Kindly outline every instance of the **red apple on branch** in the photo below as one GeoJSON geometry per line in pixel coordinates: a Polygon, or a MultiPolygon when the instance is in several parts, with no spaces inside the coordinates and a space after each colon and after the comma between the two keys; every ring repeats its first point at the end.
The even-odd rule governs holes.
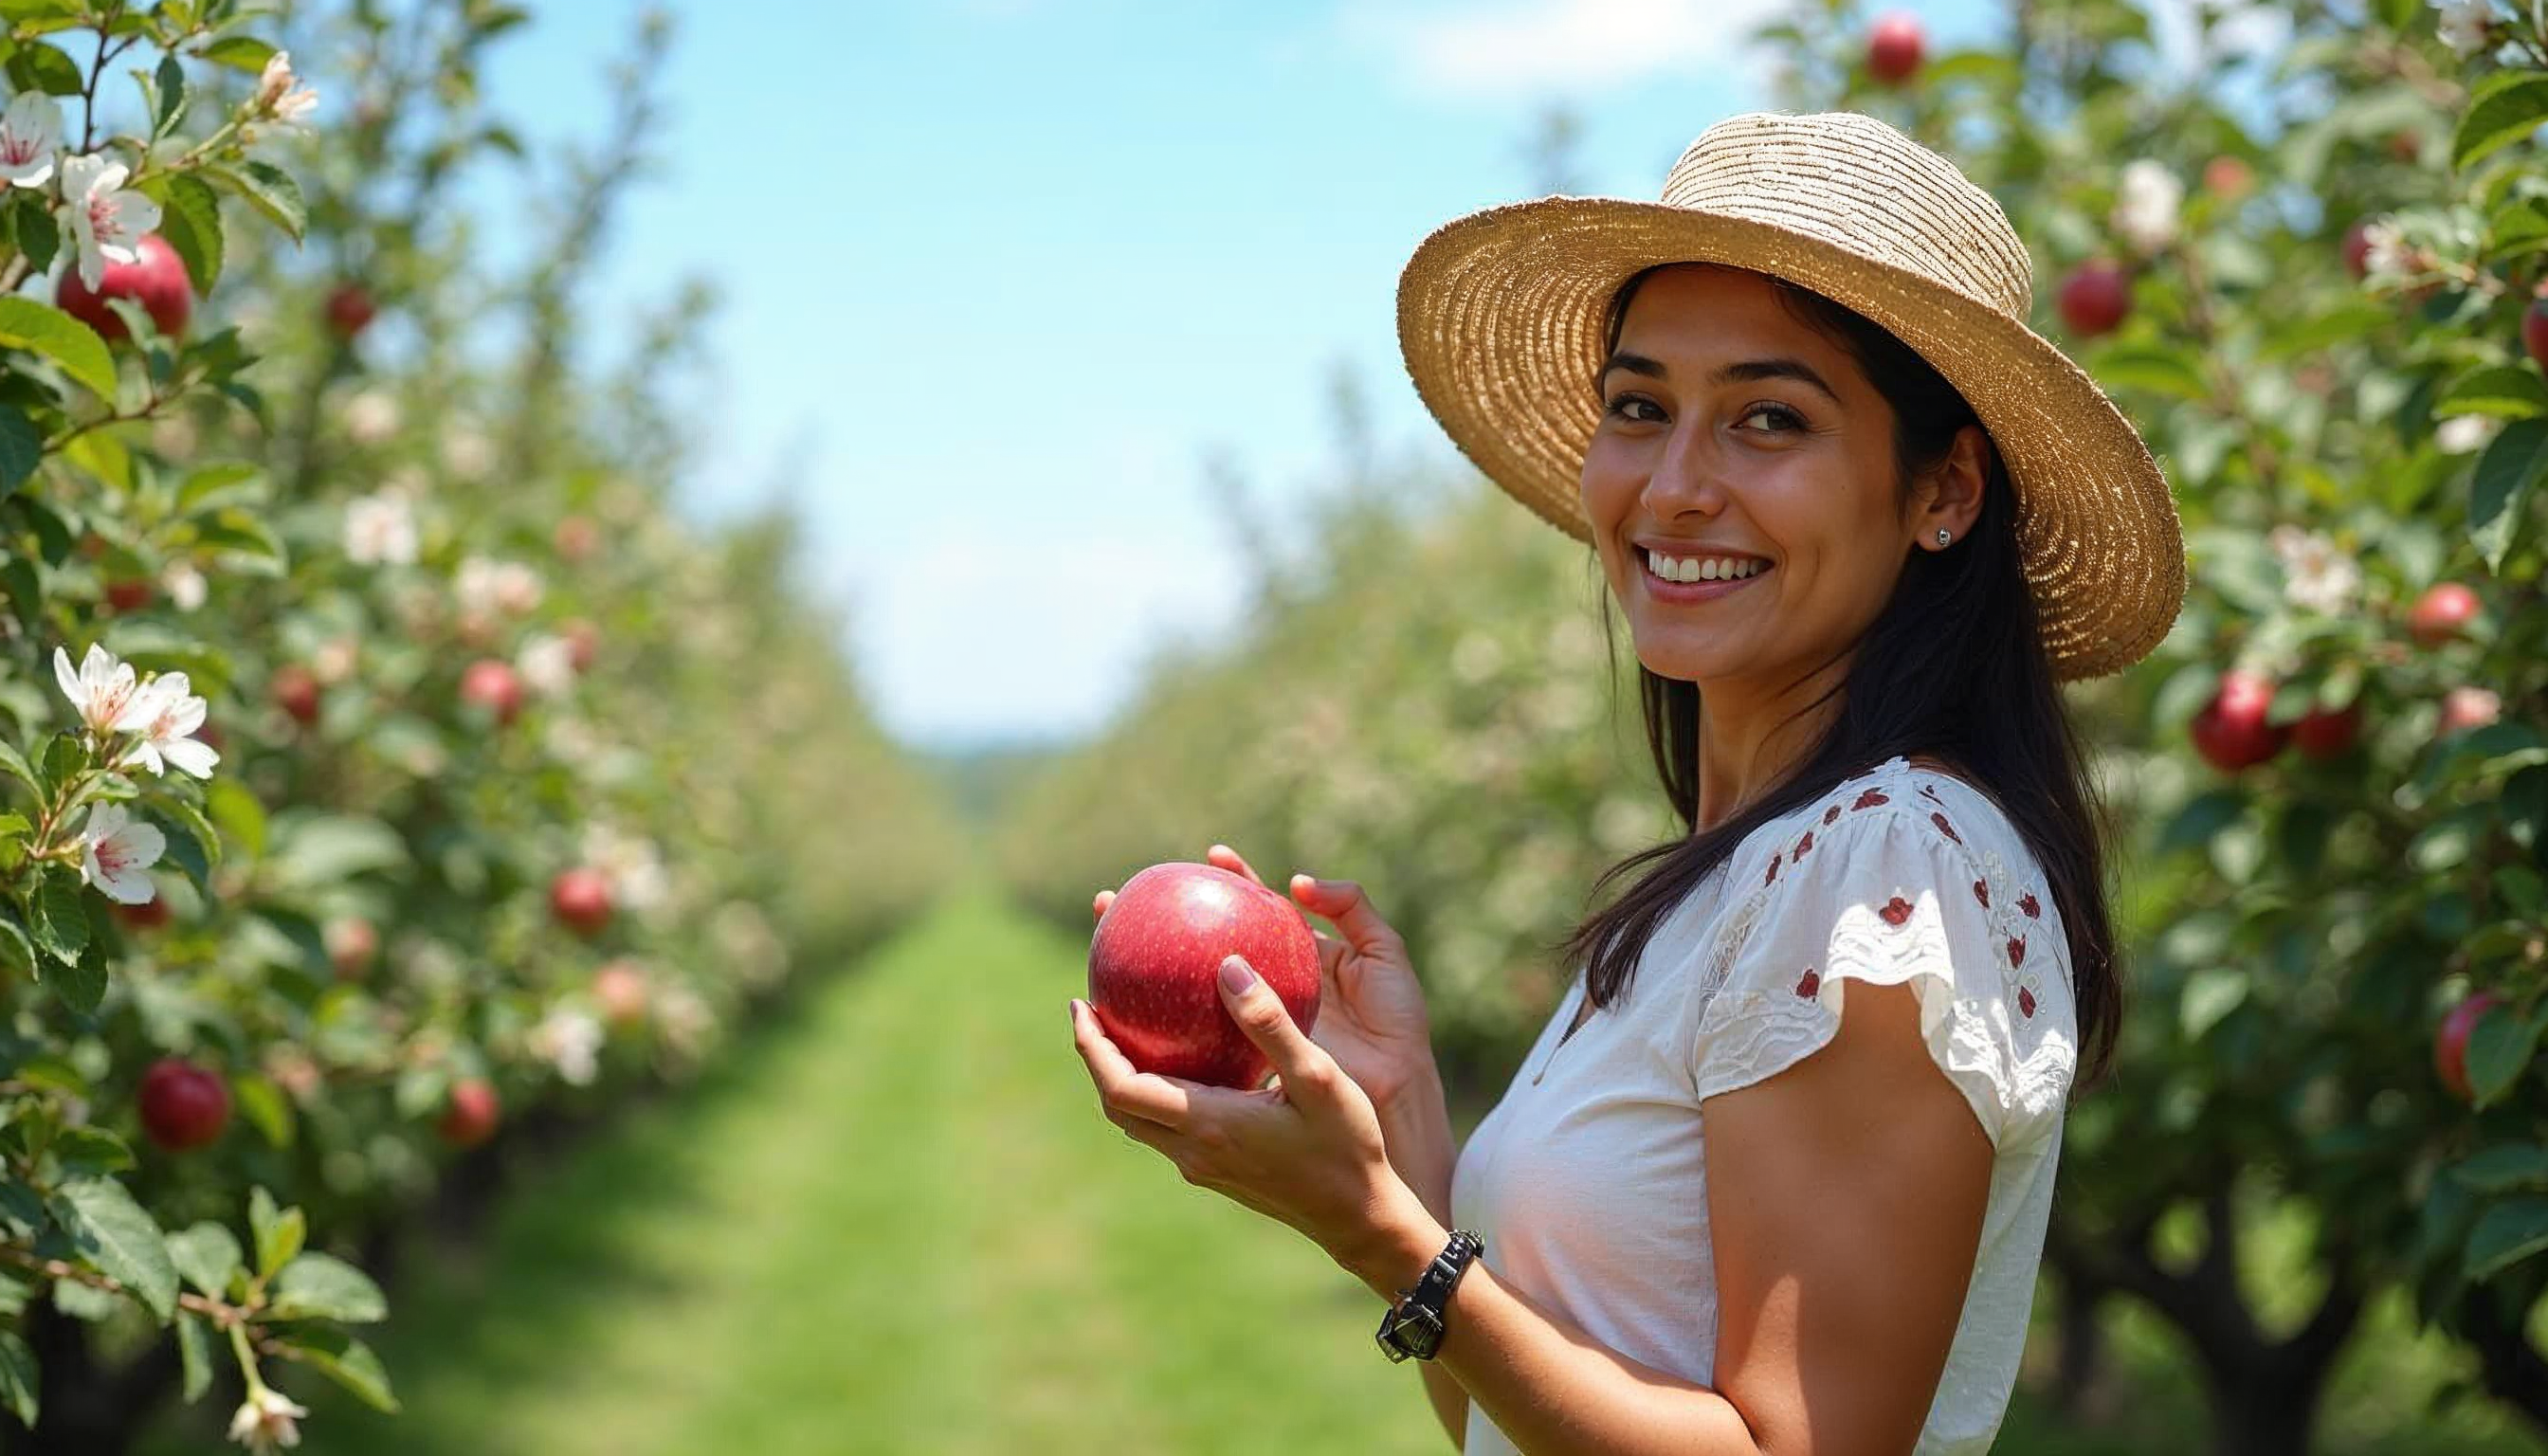
{"type": "Polygon", "coordinates": [[[2408,624],[2411,636],[2423,647],[2436,647],[2461,634],[2462,629],[2479,613],[2481,602],[2475,592],[2464,584],[2446,581],[2434,585],[2419,596],[2410,612],[2408,624]]]}
{"type": "Polygon", "coordinates": [[[2445,1016],[2436,1035],[2434,1046],[2434,1065],[2440,1080],[2462,1102],[2470,1101],[2473,1095],[2466,1068],[2466,1044],[2489,1008],[2502,1004],[2502,998],[2491,992],[2479,992],[2458,1003],[2445,1016]]]}
{"type": "Polygon", "coordinates": [[[376,316],[376,307],[367,290],[357,283],[347,281],[338,283],[327,295],[324,306],[325,316],[332,329],[341,337],[349,340],[361,333],[376,316]]]}
{"type": "Polygon", "coordinates": [[[140,609],[149,603],[153,595],[152,584],[146,579],[111,580],[105,587],[105,596],[108,604],[118,612],[129,612],[140,609]]]}
{"type": "Polygon", "coordinates": [[[2342,758],[2357,741],[2362,723],[2362,706],[2358,700],[2339,709],[2329,710],[2314,707],[2291,726],[2290,735],[2295,748],[2305,757],[2319,762],[2342,758]]]}
{"type": "Polygon", "coordinates": [[[495,1131],[500,1119],[500,1105],[496,1089],[484,1079],[472,1077],[456,1081],[449,1089],[447,1106],[437,1125],[437,1132],[444,1141],[458,1147],[471,1147],[485,1141],[495,1131]]]}
{"type": "Polygon", "coordinates": [[[2235,669],[2224,674],[2212,699],[2194,716],[2189,731],[2198,753],[2216,768],[2231,774],[2261,764],[2277,755],[2287,738],[2288,729],[2268,724],[2267,715],[2277,684],[2261,674],[2235,669]]]}
{"type": "Polygon", "coordinates": [[[1238,955],[1272,987],[1304,1034],[1315,1027],[1320,992],[1317,941],[1300,911],[1283,897],[1237,874],[1205,864],[1175,862],[1148,866],[1124,883],[1097,924],[1089,954],[1089,1002],[1102,1027],[1136,1068],[1221,1086],[1250,1088],[1261,1083],[1270,1065],[1227,1012],[1217,981],[1224,958],[1238,955]]]}
{"type": "Polygon", "coordinates": [[[322,929],[322,938],[336,975],[340,980],[358,980],[369,967],[379,949],[379,933],[369,920],[355,916],[344,916],[329,920],[322,929]]]}
{"type": "Polygon", "coordinates": [[[2537,367],[2548,372],[2548,298],[2534,297],[2523,313],[2521,328],[2522,340],[2526,351],[2537,367]]]}
{"type": "Polygon", "coordinates": [[[295,721],[305,727],[314,725],[320,714],[320,686],[315,676],[308,668],[298,664],[286,664],[276,669],[270,681],[270,691],[273,698],[295,721]]]}
{"type": "Polygon", "coordinates": [[[182,1151],[207,1144],[219,1138],[229,1116],[230,1096],[220,1075],[180,1057],[170,1056],[155,1060],[145,1071],[138,1090],[138,1108],[145,1133],[153,1143],[169,1151],[182,1151]]]}
{"type": "Polygon", "coordinates": [[[498,659],[484,659],[473,663],[465,670],[460,687],[460,695],[465,702],[491,709],[500,723],[510,724],[518,714],[523,700],[523,687],[518,675],[509,664],[498,659]]]}
{"type": "Polygon", "coordinates": [[[115,902],[112,907],[117,919],[126,926],[137,930],[154,930],[166,926],[173,918],[173,910],[164,896],[154,895],[151,899],[137,903],[115,902]]]}
{"type": "Polygon", "coordinates": [[[633,964],[624,960],[613,960],[595,971],[592,986],[592,994],[606,1022],[622,1028],[632,1027],[644,1021],[648,1009],[649,993],[644,974],[633,964]]]}
{"type": "Polygon", "coordinates": [[[2083,264],[2064,281],[2057,296],[2057,309],[2066,327],[2082,338],[2093,337],[2112,331],[2122,323],[2131,311],[2131,281],[2125,272],[2113,262],[2100,259],[2083,264]]]}
{"type": "Polygon", "coordinates": [[[613,913],[613,903],[609,880],[599,869],[589,866],[575,866],[559,872],[553,879],[550,891],[551,909],[558,920],[580,935],[590,937],[597,934],[608,925],[613,913]]]}
{"type": "Polygon", "coordinates": [[[122,318],[109,307],[110,299],[132,299],[144,309],[160,332],[173,338],[183,335],[191,317],[194,296],[181,258],[158,233],[144,233],[137,244],[138,260],[129,263],[105,262],[98,289],[91,291],[80,277],[75,263],[64,266],[55,290],[55,304],[111,341],[127,338],[130,333],[122,318]]]}
{"type": "Polygon", "coordinates": [[[1899,85],[1909,80],[1918,70],[1923,60],[1925,38],[1920,21],[1912,14],[1896,11],[1878,17],[1870,28],[1867,45],[1867,69],[1874,78],[1889,85],[1899,85]]]}

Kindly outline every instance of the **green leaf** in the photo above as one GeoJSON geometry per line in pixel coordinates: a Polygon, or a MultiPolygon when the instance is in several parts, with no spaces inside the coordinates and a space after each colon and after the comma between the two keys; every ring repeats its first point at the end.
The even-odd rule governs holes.
{"type": "Polygon", "coordinates": [[[33,271],[44,272],[49,270],[59,247],[59,228],[50,212],[31,196],[23,193],[16,199],[12,215],[14,234],[19,248],[24,252],[33,271]]]}
{"type": "Polygon", "coordinates": [[[268,843],[268,826],[265,811],[252,792],[234,779],[216,777],[206,790],[207,807],[212,821],[236,842],[249,860],[262,859],[268,843]]]}
{"type": "Polygon", "coordinates": [[[2548,418],[2527,418],[2512,421],[2491,442],[2478,463],[2474,477],[2470,510],[2471,540],[2479,547],[2491,571],[2499,571],[2509,549],[2530,494],[2548,465],[2548,418]]]}
{"type": "MultiPolygon", "coordinates": [[[[161,139],[171,134],[182,120],[189,97],[185,72],[174,52],[163,56],[156,70],[155,85],[157,112],[152,131],[152,140],[161,139]]],[[[190,180],[180,175],[177,180],[190,180]]]]}
{"type": "Polygon", "coordinates": [[[25,349],[51,359],[74,382],[111,405],[117,394],[114,362],[105,342],[91,327],[57,309],[21,296],[0,297],[0,347],[25,349]]]}
{"type": "Polygon", "coordinates": [[[38,970],[34,948],[25,931],[12,919],[0,917],[0,968],[12,976],[22,976],[31,980],[38,978],[38,970]]]}
{"type": "Polygon", "coordinates": [[[16,747],[0,739],[0,773],[16,778],[41,793],[45,792],[46,786],[22,753],[16,747]]]}
{"type": "Polygon", "coordinates": [[[242,1271],[243,1254],[236,1238],[228,1228],[214,1221],[202,1221],[166,1238],[171,1257],[181,1274],[200,1292],[214,1299],[225,1298],[233,1275],[242,1271]]]}
{"type": "Polygon", "coordinates": [[[181,1398],[190,1403],[201,1397],[210,1386],[213,1366],[213,1340],[208,1322],[190,1311],[181,1311],[176,1325],[182,1372],[181,1398]]]}
{"type": "Polygon", "coordinates": [[[295,1139],[296,1124],[287,1099],[277,1084],[260,1074],[249,1072],[233,1076],[232,1085],[240,1114],[257,1129],[269,1143],[277,1147],[290,1147],[295,1139]]]}
{"type": "Polygon", "coordinates": [[[259,75],[276,48],[264,41],[245,36],[230,36],[213,42],[200,52],[204,58],[215,63],[252,75],[259,75]]]}
{"type": "Polygon", "coordinates": [[[180,173],[165,178],[162,218],[158,230],[177,252],[197,295],[210,295],[221,274],[226,256],[218,197],[209,184],[190,174],[180,173]]]}
{"type": "Polygon", "coordinates": [[[2486,1210],[2467,1238],[2463,1262],[2464,1275],[2472,1281],[2483,1281],[2548,1246],[2548,1198],[2522,1197],[2498,1203],[2486,1210]]]}
{"type": "Polygon", "coordinates": [[[43,460],[43,436],[35,423],[22,410],[0,405],[0,495],[13,493],[32,477],[43,460]]]}
{"type": "Polygon", "coordinates": [[[214,510],[224,506],[260,503],[267,496],[264,467],[245,461],[227,461],[206,465],[189,473],[177,492],[177,511],[186,514],[214,510]]]}
{"type": "Polygon", "coordinates": [[[2520,1076],[2530,1062],[2543,1026],[2541,1020],[2520,1017],[2504,1006],[2491,1007],[2470,1034],[2466,1051],[2466,1065],[2475,1107],[2482,1109],[2501,1098],[2520,1076]]]}
{"type": "Polygon", "coordinates": [[[37,945],[55,960],[64,963],[75,961],[88,943],[88,926],[86,910],[82,900],[83,887],[78,873],[57,864],[46,867],[34,907],[35,921],[33,928],[37,945]]]}
{"type": "Polygon", "coordinates": [[[2548,73],[2522,69],[2505,69],[2483,78],[2473,90],[2452,141],[2453,168],[2464,168],[2496,150],[2528,137],[2548,115],[2548,73]]]}
{"type": "Polygon", "coordinates": [[[122,1138],[103,1129],[85,1126],[62,1128],[53,1139],[52,1150],[70,1172],[82,1174],[107,1174],[136,1166],[134,1154],[122,1138]]]}
{"type": "Polygon", "coordinates": [[[283,1318],[320,1318],[352,1322],[374,1322],[387,1317],[387,1304],[375,1282],[355,1266],[322,1252],[306,1252],[285,1267],[273,1287],[275,1313],[283,1318]]]}
{"type": "Polygon", "coordinates": [[[280,539],[262,517],[239,506],[228,506],[193,521],[198,541],[224,554],[233,567],[252,570],[261,575],[280,576],[287,570],[287,552],[280,539]]]}
{"type": "Polygon", "coordinates": [[[343,879],[372,870],[402,866],[409,862],[408,848],[395,829],[378,819],[349,815],[319,814],[303,816],[291,824],[274,854],[271,866],[278,884],[312,885],[343,879]]]}
{"type": "Polygon", "coordinates": [[[109,1177],[89,1177],[65,1181],[56,1192],[57,1215],[82,1255],[101,1271],[120,1281],[164,1322],[173,1314],[179,1277],[160,1230],[121,1182],[109,1177]]]}
{"type": "Polygon", "coordinates": [[[298,183],[287,173],[267,162],[248,160],[234,167],[207,167],[202,169],[213,182],[229,188],[297,241],[302,240],[307,224],[307,210],[298,183]]]}
{"type": "Polygon", "coordinates": [[[54,96],[75,96],[83,93],[84,79],[78,63],[63,50],[46,44],[22,45],[6,61],[5,72],[13,87],[19,90],[39,90],[54,96]]]}
{"type": "Polygon", "coordinates": [[[270,1279],[301,1251],[306,1237],[306,1221],[299,1207],[278,1210],[271,1194],[260,1184],[251,1189],[250,1221],[257,1251],[259,1279],[270,1279]]]}
{"type": "Polygon", "coordinates": [[[2450,384],[2433,410],[2438,415],[2481,414],[2522,418],[2548,412],[2548,383],[2533,369],[2511,366],[2493,366],[2476,371],[2450,384]]]}
{"type": "Polygon", "coordinates": [[[34,1429],[39,1415],[40,1372],[34,1352],[14,1329],[0,1329],[0,1401],[27,1428],[34,1429]]]}
{"type": "Polygon", "coordinates": [[[2143,390],[2200,402],[2212,398],[2212,392],[2195,360],[2184,351],[2161,344],[2128,343],[2110,346],[2096,352],[2088,363],[2091,374],[2108,389],[2125,388],[2143,390]]]}
{"type": "Polygon", "coordinates": [[[378,1410],[396,1415],[401,1408],[392,1391],[388,1376],[378,1356],[362,1341],[338,1329],[318,1328],[283,1336],[304,1352],[305,1361],[378,1410]]]}

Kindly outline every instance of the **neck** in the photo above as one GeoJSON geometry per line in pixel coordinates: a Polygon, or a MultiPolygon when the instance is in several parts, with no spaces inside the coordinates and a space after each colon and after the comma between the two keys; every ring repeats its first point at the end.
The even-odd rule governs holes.
{"type": "Polygon", "coordinates": [[[1770,684],[1754,679],[1700,682],[1697,733],[1697,831],[1707,831],[1774,790],[1802,764],[1836,719],[1851,659],[1845,656],[1798,679],[1770,684]]]}

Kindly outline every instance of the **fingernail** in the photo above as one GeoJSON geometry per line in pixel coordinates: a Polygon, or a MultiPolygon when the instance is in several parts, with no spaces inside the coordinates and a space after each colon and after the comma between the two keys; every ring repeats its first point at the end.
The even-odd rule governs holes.
{"type": "Polygon", "coordinates": [[[1224,960],[1221,970],[1221,978],[1224,988],[1231,994],[1243,994],[1255,984],[1256,978],[1255,974],[1242,957],[1233,955],[1224,960]]]}
{"type": "Polygon", "coordinates": [[[1078,1003],[1076,998],[1069,998],[1066,1004],[1071,1025],[1075,1029],[1078,1018],[1078,1003]]]}

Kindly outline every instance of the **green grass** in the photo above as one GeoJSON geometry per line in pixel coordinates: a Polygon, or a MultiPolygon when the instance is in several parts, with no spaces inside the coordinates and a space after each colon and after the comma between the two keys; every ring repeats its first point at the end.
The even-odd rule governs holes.
{"type": "MultiPolygon", "coordinates": [[[[653,1453],[1435,1453],[1447,1451],[1411,1368],[1388,1366],[1369,1342],[1378,1304],[1300,1236],[1181,1181],[1164,1161],[1105,1124],[1070,1043],[1062,1005],[1084,986],[1084,945],[978,894],[956,900],[853,972],[811,989],[784,1023],[755,1034],[721,1071],[518,1184],[471,1250],[428,1249],[411,1258],[376,1339],[408,1410],[386,1418],[306,1380],[286,1387],[315,1407],[304,1451],[371,1456],[649,1456],[653,1453]]],[[[2466,1359],[2443,1342],[2414,1340],[2395,1300],[2380,1304],[2333,1380],[2320,1428],[2325,1456],[2533,1456],[2544,1448],[2483,1402],[2438,1418],[2417,1414],[2424,1393],[2466,1359]]],[[[2119,1306],[2109,1323],[2116,1378],[2109,1430],[2065,1431],[2021,1390],[1996,1449],[2005,1456],[2119,1456],[2203,1450],[2207,1420],[2181,1341],[2151,1316],[2119,1306]]],[[[196,1409],[192,1425],[163,1432],[154,1455],[212,1449],[222,1411],[196,1409]]],[[[2048,1359],[2049,1297],[2040,1300],[2029,1373],[2048,1359]]],[[[2297,1257],[2299,1233],[2280,1229],[2259,1243],[2297,1257]]]]}

